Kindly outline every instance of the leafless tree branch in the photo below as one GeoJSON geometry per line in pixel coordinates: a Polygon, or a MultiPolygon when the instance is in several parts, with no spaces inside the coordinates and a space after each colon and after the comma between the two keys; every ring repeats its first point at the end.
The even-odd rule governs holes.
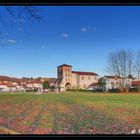
{"type": "Polygon", "coordinates": [[[24,7],[27,12],[32,18],[37,19],[41,19],[41,15],[40,17],[37,13],[37,9],[34,7],[24,6],[26,7],[24,7]]]}
{"type": "MultiPolygon", "coordinates": [[[[140,51],[138,52],[137,53],[135,63],[134,69],[135,67],[135,73],[136,71],[138,81],[140,81],[140,51]]],[[[140,85],[138,85],[138,90],[140,93],[140,85]]]]}
{"type": "Polygon", "coordinates": [[[132,59],[133,57],[132,52],[124,50],[125,49],[121,49],[121,50],[116,51],[118,52],[112,52],[109,54],[108,61],[109,73],[113,73],[113,75],[121,77],[120,81],[119,79],[120,83],[120,88],[122,88],[121,90],[125,88],[126,88],[127,84],[127,79],[130,74],[131,76],[131,73],[133,65],[133,59],[132,59]]]}
{"type": "Polygon", "coordinates": [[[27,17],[25,18],[30,18],[38,20],[42,19],[41,14],[40,16],[40,12],[38,8],[34,6],[4,6],[4,7],[10,16],[14,19],[19,19],[23,18],[27,17]]]}

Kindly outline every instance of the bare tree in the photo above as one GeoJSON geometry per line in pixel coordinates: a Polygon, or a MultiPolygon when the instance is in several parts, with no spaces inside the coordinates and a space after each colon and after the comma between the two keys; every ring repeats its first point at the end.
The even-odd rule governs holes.
{"type": "MultiPolygon", "coordinates": [[[[140,51],[139,51],[136,56],[135,65],[134,69],[135,67],[135,71],[137,76],[138,82],[140,82],[140,51]]],[[[140,83],[138,83],[138,90],[140,93],[140,83]]]]}
{"type": "Polygon", "coordinates": [[[129,50],[127,53],[129,54],[127,54],[128,56],[128,76],[131,77],[132,77],[133,70],[134,62],[134,56],[133,51],[129,50]]]}
{"type": "MultiPolygon", "coordinates": [[[[4,11],[5,9],[5,13],[6,11],[12,18],[16,20],[19,19],[26,18],[30,19],[34,19],[38,20],[42,18],[40,14],[40,9],[38,7],[34,6],[0,6],[1,11],[2,11],[2,7],[4,11]]],[[[4,18],[5,15],[2,14],[2,12],[0,12],[0,16],[1,20],[4,20],[5,16],[4,18]]]]}
{"type": "Polygon", "coordinates": [[[128,90],[128,76],[130,76],[132,71],[133,60],[133,56],[131,51],[127,51],[123,49],[119,50],[115,52],[111,52],[109,55],[108,60],[108,72],[113,75],[119,77],[120,77],[119,80],[119,85],[121,92],[124,92],[125,89],[125,91],[128,90]]]}

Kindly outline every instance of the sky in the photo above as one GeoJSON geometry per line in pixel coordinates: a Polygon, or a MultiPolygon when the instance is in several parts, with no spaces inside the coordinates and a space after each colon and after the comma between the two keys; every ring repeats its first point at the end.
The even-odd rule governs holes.
{"type": "Polygon", "coordinates": [[[41,20],[32,20],[25,17],[21,17],[20,19],[13,19],[4,8],[5,7],[0,6],[0,70],[0,75],[3,75],[17,77],[57,77],[57,66],[65,63],[71,65],[74,71],[85,71],[94,72],[102,76],[105,75],[109,75],[106,71],[107,61],[107,57],[110,52],[115,51],[122,48],[127,49],[131,49],[135,51],[140,50],[140,6],[36,6],[40,10],[40,14],[42,18],[41,20]],[[3,17],[4,21],[2,19],[3,17]]]}

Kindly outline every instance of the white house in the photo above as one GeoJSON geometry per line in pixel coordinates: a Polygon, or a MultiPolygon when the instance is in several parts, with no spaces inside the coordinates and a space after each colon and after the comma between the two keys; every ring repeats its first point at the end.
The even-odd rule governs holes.
{"type": "Polygon", "coordinates": [[[105,80],[106,84],[106,90],[113,89],[115,89],[119,87],[119,78],[121,77],[113,76],[104,76],[103,79],[105,80]]]}
{"type": "Polygon", "coordinates": [[[9,88],[5,85],[0,85],[0,92],[8,92],[9,90],[9,88]]]}
{"type": "MultiPolygon", "coordinates": [[[[103,78],[105,79],[106,83],[106,90],[112,89],[116,89],[119,88],[120,83],[122,80],[122,78],[118,76],[104,76],[103,78]]],[[[126,78],[124,85],[130,87],[131,87],[132,83],[132,79],[130,78],[126,78]]]]}

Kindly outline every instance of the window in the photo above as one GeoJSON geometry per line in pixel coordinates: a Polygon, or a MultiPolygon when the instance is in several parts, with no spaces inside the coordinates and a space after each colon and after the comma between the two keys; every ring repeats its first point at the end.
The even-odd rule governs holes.
{"type": "Polygon", "coordinates": [[[64,75],[67,77],[67,74],[64,75]]]}
{"type": "Polygon", "coordinates": [[[60,67],[58,70],[58,74],[62,74],[62,69],[60,67]]]}
{"type": "Polygon", "coordinates": [[[59,70],[58,74],[62,74],[61,70],[60,72],[59,70]]]}
{"type": "Polygon", "coordinates": [[[96,80],[96,76],[94,79],[96,80]]]}
{"type": "Polygon", "coordinates": [[[82,75],[82,80],[84,80],[84,77],[82,75]]]}
{"type": "Polygon", "coordinates": [[[65,68],[65,71],[67,71],[67,68],[65,68]]]}
{"type": "Polygon", "coordinates": [[[88,80],[90,80],[90,77],[88,77],[88,80]]]}
{"type": "Polygon", "coordinates": [[[85,83],[84,85],[84,89],[86,87],[85,83]]]}
{"type": "Polygon", "coordinates": [[[114,85],[114,82],[111,82],[111,85],[114,85]]]}
{"type": "Polygon", "coordinates": [[[60,71],[62,71],[62,68],[57,69],[60,71]]]}

